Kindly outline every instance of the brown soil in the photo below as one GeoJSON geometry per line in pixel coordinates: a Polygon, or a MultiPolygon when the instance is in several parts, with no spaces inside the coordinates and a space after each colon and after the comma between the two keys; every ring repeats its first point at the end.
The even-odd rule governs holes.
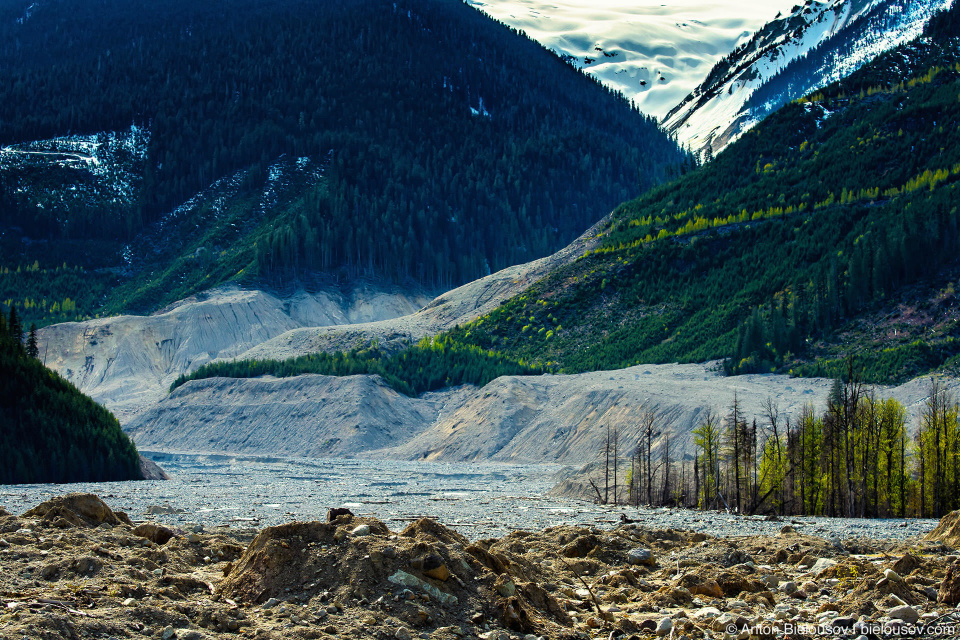
{"type": "Polygon", "coordinates": [[[506,640],[510,638],[644,638],[658,635],[693,638],[721,637],[727,625],[844,624],[885,621],[896,608],[907,605],[924,623],[954,608],[937,598],[957,598],[960,565],[940,541],[844,541],[843,545],[785,530],[778,536],[714,539],[697,532],[649,529],[630,523],[611,530],[560,525],[540,532],[518,531],[499,539],[470,540],[438,523],[423,519],[396,533],[377,520],[339,514],[330,522],[295,522],[255,532],[228,528],[192,531],[133,523],[94,497],[73,495],[45,503],[19,517],[0,510],[0,639],[171,638],[198,640],[205,638],[413,638],[506,640]]]}

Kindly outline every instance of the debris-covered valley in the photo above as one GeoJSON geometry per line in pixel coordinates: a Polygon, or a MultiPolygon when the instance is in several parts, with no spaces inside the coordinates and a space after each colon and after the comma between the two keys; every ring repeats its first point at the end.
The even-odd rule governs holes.
{"type": "Polygon", "coordinates": [[[621,522],[603,527],[564,524],[537,530],[518,530],[497,538],[472,539],[427,517],[393,529],[377,519],[334,509],[314,522],[298,521],[257,529],[226,525],[164,524],[166,509],[154,509],[145,521],[135,521],[92,494],[70,494],[48,500],[18,515],[0,509],[0,639],[79,638],[367,638],[506,639],[515,638],[726,638],[821,637],[828,634],[870,638],[905,636],[923,630],[929,637],[957,635],[952,616],[960,597],[957,514],[949,516],[923,538],[816,537],[802,532],[788,520],[766,522],[776,533],[745,536],[733,529],[720,538],[697,531],[653,527],[644,510],[624,511],[621,522]]]}

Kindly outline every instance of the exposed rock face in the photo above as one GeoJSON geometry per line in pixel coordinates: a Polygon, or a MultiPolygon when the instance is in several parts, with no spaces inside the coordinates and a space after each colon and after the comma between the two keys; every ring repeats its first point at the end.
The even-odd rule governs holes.
{"type": "MultiPolygon", "coordinates": [[[[469,385],[412,398],[396,393],[375,376],[330,377],[311,375],[280,379],[208,379],[189,382],[126,426],[140,449],[186,452],[307,456],[358,456],[441,461],[555,462],[580,466],[596,457],[609,427],[618,431],[621,443],[637,442],[643,411],[655,411],[663,434],[653,442],[656,452],[669,436],[672,451],[692,450],[691,434],[707,409],[722,413],[737,391],[746,415],[761,415],[763,402],[770,397],[784,414],[797,414],[805,403],[823,404],[832,383],[824,379],[798,379],[769,375],[722,377],[708,365],[643,365],[622,370],[580,374],[498,378],[481,389],[469,385]]],[[[924,393],[922,380],[879,392],[913,406],[924,393]]],[[[573,477],[564,494],[593,500],[592,490],[583,478],[573,477]]]]}
{"type": "Polygon", "coordinates": [[[140,454],[140,470],[144,480],[167,480],[171,478],[161,467],[151,460],[140,454]]]}

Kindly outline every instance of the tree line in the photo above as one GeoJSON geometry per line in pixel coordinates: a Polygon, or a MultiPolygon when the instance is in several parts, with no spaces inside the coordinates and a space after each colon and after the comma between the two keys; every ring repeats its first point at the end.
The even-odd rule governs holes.
{"type": "Polygon", "coordinates": [[[83,482],[142,479],[138,453],[133,443],[122,431],[115,417],[54,372],[46,368],[38,358],[39,352],[35,324],[26,333],[14,307],[7,313],[0,313],[0,440],[0,484],[83,482]]]}
{"type": "Polygon", "coordinates": [[[836,381],[822,410],[806,404],[798,417],[785,416],[769,398],[758,416],[748,417],[737,395],[724,416],[706,409],[693,430],[693,452],[671,453],[669,433],[672,426],[670,419],[648,411],[642,412],[634,440],[625,443],[616,431],[608,432],[599,456],[604,460],[604,490],[591,478],[598,502],[640,505],[669,505],[703,509],[723,509],[742,514],[802,515],[872,518],[939,517],[960,507],[960,401],[936,378],[931,378],[916,428],[911,436],[905,407],[895,399],[883,398],[855,377],[836,381]],[[614,465],[612,491],[610,487],[610,453],[626,450],[629,458],[618,463],[626,472],[617,489],[618,474],[614,465]]]}
{"type": "Polygon", "coordinates": [[[347,352],[315,353],[284,360],[246,360],[209,363],[186,375],[181,375],[171,386],[171,392],[189,381],[214,377],[245,378],[264,376],[287,377],[308,374],[335,376],[366,375],[378,375],[396,391],[414,397],[426,392],[466,384],[473,384],[481,387],[498,377],[508,375],[539,375],[548,370],[543,367],[531,365],[521,360],[515,360],[496,352],[458,344],[447,337],[424,338],[400,351],[392,354],[382,348],[375,342],[363,348],[354,348],[347,352]]]}

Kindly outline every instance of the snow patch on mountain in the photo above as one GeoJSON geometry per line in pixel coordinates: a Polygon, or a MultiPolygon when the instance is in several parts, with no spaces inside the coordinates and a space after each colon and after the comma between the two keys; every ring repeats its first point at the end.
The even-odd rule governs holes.
{"type": "Polygon", "coordinates": [[[664,124],[684,145],[708,157],[720,151],[771,112],[786,102],[848,75],[880,53],[918,37],[933,13],[949,6],[953,0],[808,0],[802,5],[795,6],[790,13],[771,22],[718,63],[704,81],[666,116],[664,124]]]}
{"type": "Polygon", "coordinates": [[[467,0],[470,4],[496,19],[524,32],[576,66],[632,99],[642,112],[661,118],[701,82],[714,63],[782,11],[788,11],[797,0],[683,0],[667,3],[661,0],[562,0],[551,2],[544,0],[467,0]]]}

